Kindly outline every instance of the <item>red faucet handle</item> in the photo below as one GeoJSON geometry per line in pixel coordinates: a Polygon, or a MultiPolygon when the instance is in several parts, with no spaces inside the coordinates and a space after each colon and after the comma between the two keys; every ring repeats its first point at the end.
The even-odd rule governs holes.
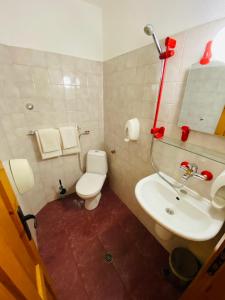
{"type": "Polygon", "coordinates": [[[201,173],[201,175],[205,176],[207,181],[209,181],[213,179],[213,175],[210,171],[206,170],[203,170],[201,173]]]}
{"type": "Polygon", "coordinates": [[[189,162],[187,161],[183,161],[183,163],[182,161],[180,165],[183,167],[189,167],[189,162]]]}

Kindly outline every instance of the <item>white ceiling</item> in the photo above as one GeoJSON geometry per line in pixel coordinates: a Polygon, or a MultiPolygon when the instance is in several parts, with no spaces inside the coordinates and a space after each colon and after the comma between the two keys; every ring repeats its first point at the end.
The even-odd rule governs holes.
{"type": "Polygon", "coordinates": [[[152,23],[159,38],[163,38],[208,22],[225,17],[225,0],[166,0],[103,0],[103,44],[104,60],[106,60],[141,47],[146,45],[152,42],[152,39],[143,33],[143,27],[148,23],[152,23]]]}
{"type": "Polygon", "coordinates": [[[45,51],[55,52],[68,55],[97,60],[102,60],[103,55],[103,51],[102,10],[99,6],[89,4],[85,1],[77,0],[65,0],[61,1],[43,0],[22,0],[18,1],[12,0],[0,0],[0,43],[19,47],[35,49],[45,51]]]}
{"type": "Polygon", "coordinates": [[[18,1],[12,0],[0,0],[0,22],[0,43],[22,47],[54,52],[98,60],[106,60],[141,47],[151,43],[153,40],[143,33],[143,27],[148,23],[152,23],[159,38],[174,34],[195,26],[221,18],[225,18],[225,0],[172,0],[168,1],[162,0],[66,0],[62,1],[42,0],[22,0],[18,1]]]}

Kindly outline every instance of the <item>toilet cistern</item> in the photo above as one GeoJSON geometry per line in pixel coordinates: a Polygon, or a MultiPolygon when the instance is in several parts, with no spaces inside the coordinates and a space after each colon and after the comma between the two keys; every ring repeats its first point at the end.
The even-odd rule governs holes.
{"type": "Polygon", "coordinates": [[[198,168],[197,164],[193,163],[190,163],[186,161],[183,161],[180,165],[180,169],[184,170],[184,173],[182,177],[180,178],[186,181],[191,177],[196,178],[204,181],[208,181],[212,180],[213,176],[213,174],[209,171],[205,170],[200,173],[198,172],[198,168]]]}

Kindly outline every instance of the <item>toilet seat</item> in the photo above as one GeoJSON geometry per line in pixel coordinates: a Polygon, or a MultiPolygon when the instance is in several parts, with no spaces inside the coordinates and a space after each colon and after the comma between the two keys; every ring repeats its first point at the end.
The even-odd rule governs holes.
{"type": "Polygon", "coordinates": [[[82,198],[90,198],[94,197],[98,194],[99,194],[105,181],[106,175],[99,174],[93,173],[84,173],[79,180],[76,185],[76,191],[78,195],[82,198]]]}

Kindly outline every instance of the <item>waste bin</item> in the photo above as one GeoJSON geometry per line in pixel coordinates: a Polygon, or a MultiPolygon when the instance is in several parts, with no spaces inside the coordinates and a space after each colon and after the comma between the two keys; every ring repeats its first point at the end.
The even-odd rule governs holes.
{"type": "Polygon", "coordinates": [[[173,281],[175,281],[178,286],[182,288],[182,287],[186,287],[194,278],[198,272],[201,266],[200,262],[192,252],[185,248],[179,247],[174,249],[170,255],[169,260],[170,276],[172,272],[172,274],[174,278],[173,281]]]}

